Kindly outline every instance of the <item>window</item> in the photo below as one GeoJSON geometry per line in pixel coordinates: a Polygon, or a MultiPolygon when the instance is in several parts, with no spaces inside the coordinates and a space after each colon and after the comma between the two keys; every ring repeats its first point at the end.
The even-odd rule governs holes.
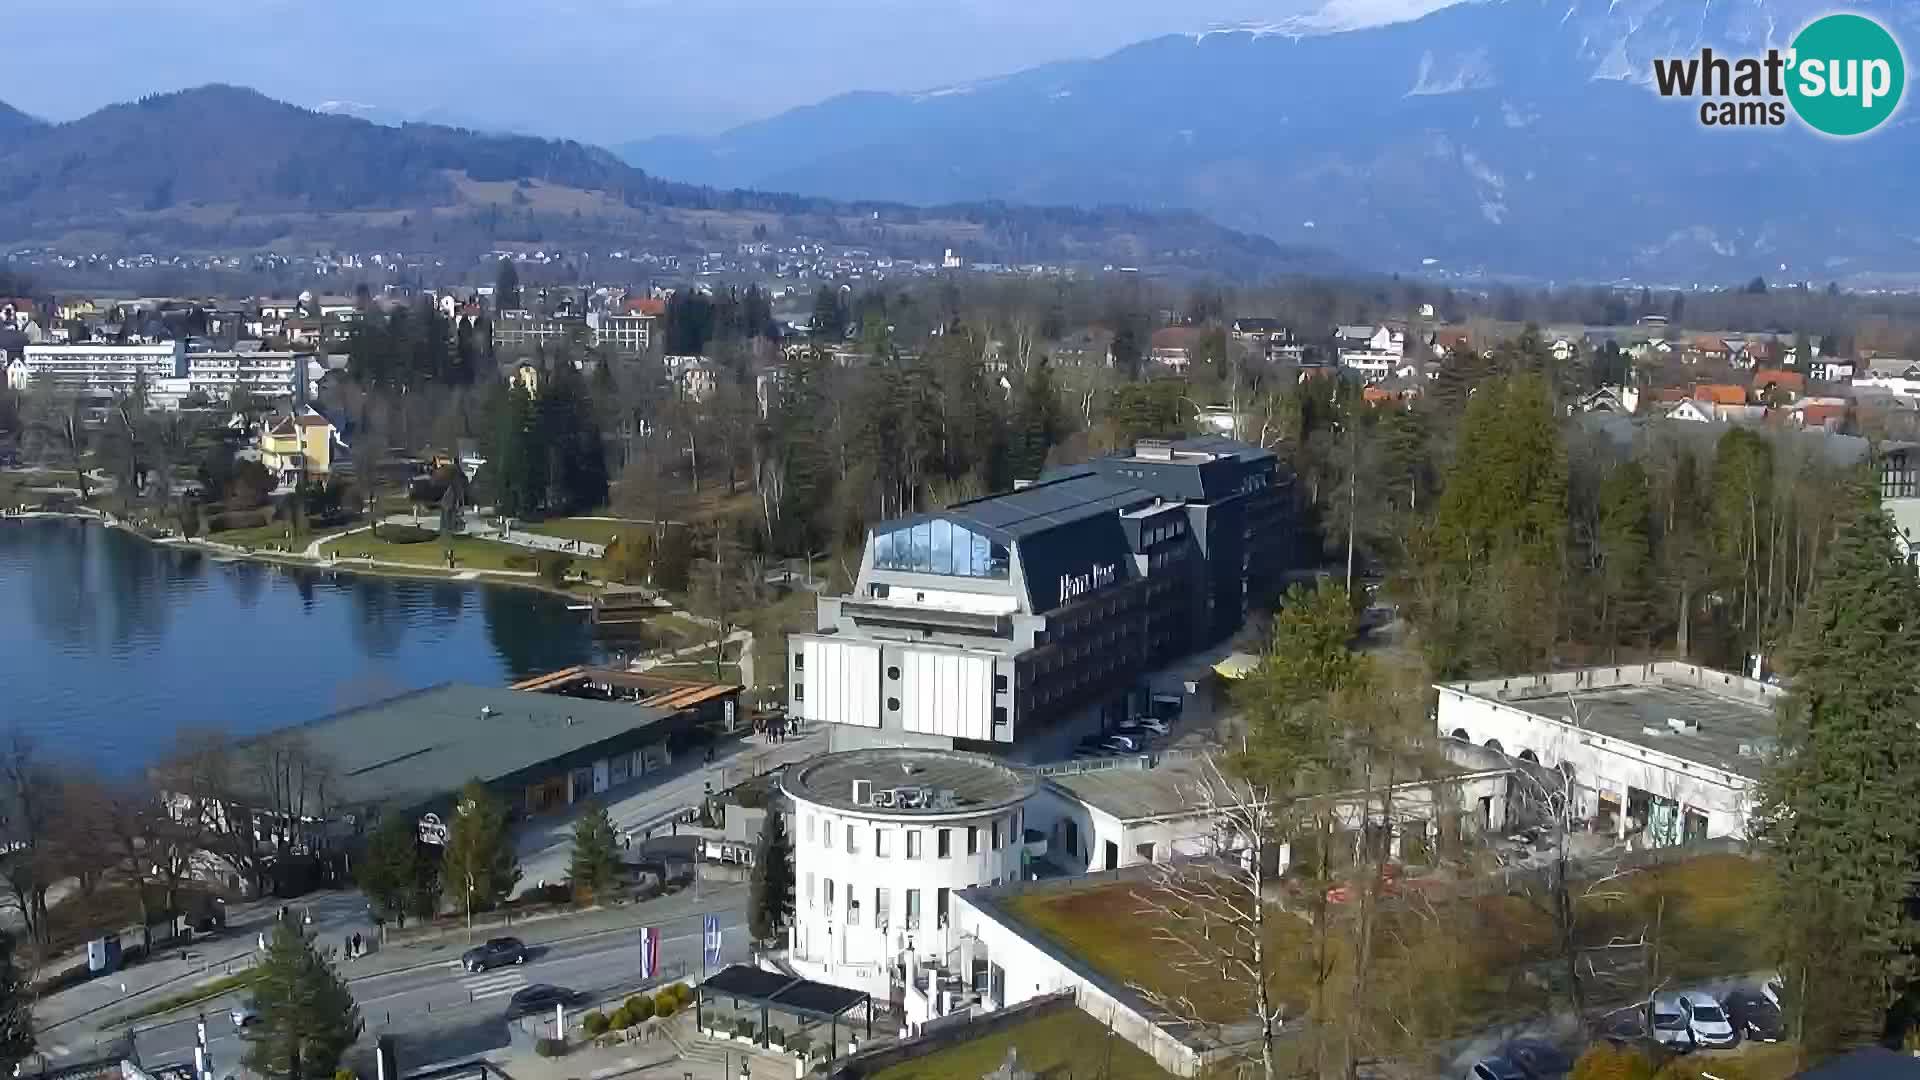
{"type": "Polygon", "coordinates": [[[882,583],[871,583],[868,588],[870,597],[878,599],[883,599],[888,598],[890,591],[889,585],[882,583]]]}
{"type": "Polygon", "coordinates": [[[991,822],[991,845],[993,850],[1000,850],[1002,846],[1002,822],[997,818],[991,822]]]}
{"type": "Polygon", "coordinates": [[[886,673],[889,680],[897,682],[900,678],[900,669],[896,666],[889,666],[886,673]]]}
{"type": "Polygon", "coordinates": [[[848,823],[845,827],[845,841],[847,854],[860,854],[860,847],[858,841],[858,829],[854,824],[848,823]]]}
{"type": "Polygon", "coordinates": [[[852,882],[847,884],[846,922],[848,926],[860,926],[860,903],[857,890],[852,882]]]}
{"type": "Polygon", "coordinates": [[[796,702],[800,702],[804,701],[804,684],[796,683],[793,687],[793,697],[796,702]]]}
{"type": "Polygon", "coordinates": [[[833,915],[835,902],[835,882],[829,878],[824,880],[823,907],[825,914],[829,919],[833,915]]]}
{"type": "Polygon", "coordinates": [[[993,688],[996,693],[1005,692],[1009,689],[1009,685],[1007,676],[1003,674],[995,674],[993,682],[993,688]]]}
{"type": "Polygon", "coordinates": [[[913,860],[921,858],[921,834],[919,830],[906,830],[906,859],[913,860]]]}
{"type": "Polygon", "coordinates": [[[1008,722],[1008,711],[1006,707],[996,705],[993,709],[993,724],[996,726],[1005,726],[1008,722]]]}
{"type": "Polygon", "coordinates": [[[943,928],[947,925],[949,913],[950,888],[942,887],[937,890],[936,897],[936,926],[943,928]]]}
{"type": "Polygon", "coordinates": [[[898,698],[890,697],[887,700],[887,707],[890,712],[895,712],[899,711],[900,703],[898,698]]]}
{"type": "Polygon", "coordinates": [[[941,827],[937,832],[937,858],[945,859],[951,857],[951,829],[941,827]]]}
{"type": "Polygon", "coordinates": [[[874,852],[877,858],[889,858],[891,843],[891,830],[883,829],[875,829],[875,835],[874,852]]]}
{"type": "Polygon", "coordinates": [[[977,855],[978,851],[978,833],[979,831],[977,826],[967,826],[967,855],[977,855]]]}
{"type": "Polygon", "coordinates": [[[804,838],[807,843],[812,843],[814,839],[814,816],[810,814],[805,816],[804,823],[804,838]]]}
{"type": "Polygon", "coordinates": [[[806,908],[810,910],[815,906],[815,876],[814,872],[808,872],[805,877],[804,892],[804,900],[806,908]]]}
{"type": "Polygon", "coordinates": [[[878,928],[884,928],[889,925],[890,917],[890,890],[884,887],[878,887],[875,891],[873,925],[878,928]]]}
{"type": "Polygon", "coordinates": [[[804,671],[804,652],[796,652],[794,655],[794,670],[797,672],[804,671]]]}
{"type": "Polygon", "coordinates": [[[906,894],[906,929],[915,930],[919,929],[920,913],[920,889],[907,889],[906,894]]]}

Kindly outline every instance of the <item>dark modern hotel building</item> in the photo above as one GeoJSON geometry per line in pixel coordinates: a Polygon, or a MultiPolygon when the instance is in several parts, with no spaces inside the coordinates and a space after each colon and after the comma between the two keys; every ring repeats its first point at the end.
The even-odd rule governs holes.
{"type": "Polygon", "coordinates": [[[789,715],[844,726],[845,742],[910,743],[988,748],[1093,712],[1118,717],[1145,673],[1233,635],[1251,608],[1272,603],[1294,547],[1290,481],[1267,450],[1215,436],[1173,441],[1142,441],[1132,450],[1055,470],[1013,491],[882,523],[871,529],[852,594],[819,599],[815,632],[789,635],[789,715]]]}

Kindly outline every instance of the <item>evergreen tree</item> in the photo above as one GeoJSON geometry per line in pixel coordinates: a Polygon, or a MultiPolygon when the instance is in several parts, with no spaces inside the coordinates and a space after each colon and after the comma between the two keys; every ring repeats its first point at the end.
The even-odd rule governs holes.
{"type": "Polygon", "coordinates": [[[769,809],[765,816],[750,883],[749,910],[749,932],[755,940],[764,943],[772,942],[788,924],[794,910],[794,875],[792,847],[780,811],[769,809]]]}
{"type": "Polygon", "coordinates": [[[494,298],[495,311],[519,309],[522,305],[521,289],[517,268],[510,257],[504,257],[499,262],[496,278],[494,298]]]}
{"type": "Polygon", "coordinates": [[[537,443],[545,459],[546,473],[540,504],[555,513],[572,513],[601,507],[607,502],[609,483],[602,433],[583,381],[570,364],[562,363],[549,372],[543,381],[536,407],[537,443]]]}
{"type": "Polygon", "coordinates": [[[259,1019],[241,1032],[248,1046],[244,1065],[254,1073],[268,1077],[325,1077],[333,1074],[347,1048],[359,1037],[363,1026],[351,993],[324,953],[291,922],[282,921],[276,926],[253,984],[252,1002],[259,1019]]]}
{"type": "Polygon", "coordinates": [[[421,855],[416,825],[408,815],[389,813],[381,821],[369,839],[366,850],[356,868],[356,881],[377,911],[384,916],[395,918],[403,928],[420,874],[421,855]]]}
{"type": "Polygon", "coordinates": [[[13,1068],[34,1052],[36,1045],[32,1013],[33,997],[30,987],[22,985],[19,972],[14,962],[14,937],[0,932],[0,1068],[8,1075],[13,1075],[13,1068]]]}
{"type": "Polygon", "coordinates": [[[548,447],[540,436],[536,404],[522,386],[511,386],[496,418],[496,430],[489,470],[493,475],[494,502],[500,514],[517,517],[539,513],[546,490],[548,447]]]}
{"type": "Polygon", "coordinates": [[[577,898],[590,899],[607,895],[616,883],[620,867],[619,843],[616,829],[605,806],[597,804],[584,810],[575,823],[572,850],[568,873],[569,884],[577,898]]]}
{"type": "Polygon", "coordinates": [[[1792,687],[1781,705],[1777,766],[1763,788],[1762,832],[1773,844],[1775,920],[1791,1029],[1800,1036],[1806,1061],[1883,1034],[1888,1008],[1914,985],[1916,925],[1909,912],[1916,851],[1920,851],[1920,665],[1920,585],[1896,550],[1891,523],[1863,486],[1833,541],[1785,652],[1792,687]]]}
{"type": "Polygon", "coordinates": [[[1048,454],[1065,431],[1059,401],[1048,364],[1043,362],[1032,368],[1023,384],[1012,427],[1009,452],[1009,467],[1014,479],[1036,479],[1045,464],[1048,454]]]}
{"type": "Polygon", "coordinates": [[[850,314],[844,295],[838,285],[826,284],[819,287],[816,291],[809,328],[811,337],[817,342],[836,344],[845,340],[850,314]]]}
{"type": "Polygon", "coordinates": [[[442,884],[447,898],[461,914],[489,908],[508,896],[523,876],[506,828],[506,810],[496,797],[477,779],[466,784],[452,823],[443,857],[442,884]]]}
{"type": "Polygon", "coordinates": [[[1600,563],[1598,599],[1600,639],[1610,646],[1642,638],[1646,629],[1651,599],[1651,556],[1648,530],[1650,513],[1647,475],[1640,463],[1629,461],[1615,468],[1601,483],[1599,494],[1599,520],[1596,541],[1600,563]]]}

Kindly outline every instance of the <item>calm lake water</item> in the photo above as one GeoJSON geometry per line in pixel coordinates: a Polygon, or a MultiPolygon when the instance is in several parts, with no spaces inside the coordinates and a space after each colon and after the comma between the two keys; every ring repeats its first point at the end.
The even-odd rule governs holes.
{"type": "Polygon", "coordinates": [[[584,613],[566,611],[565,601],[530,590],[289,570],[164,548],[88,522],[51,520],[0,522],[0,730],[24,730],[50,755],[91,759],[110,772],[132,769],[164,752],[180,727],[211,727],[246,734],[297,723],[408,689],[449,681],[491,685],[595,658],[596,648],[584,613]]]}

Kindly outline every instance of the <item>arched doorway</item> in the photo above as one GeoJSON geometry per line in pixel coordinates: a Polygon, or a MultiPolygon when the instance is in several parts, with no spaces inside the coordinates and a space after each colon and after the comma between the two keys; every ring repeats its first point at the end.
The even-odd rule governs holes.
{"type": "Polygon", "coordinates": [[[1504,748],[1498,739],[1491,739],[1486,742],[1485,747],[1497,753],[1505,753],[1504,748]]]}
{"type": "Polygon", "coordinates": [[[1520,752],[1519,759],[1530,763],[1539,764],[1538,759],[1536,754],[1528,748],[1520,752]]]}
{"type": "Polygon", "coordinates": [[[1465,728],[1456,728],[1450,733],[1450,737],[1465,742],[1472,742],[1468,733],[1465,728]]]}

